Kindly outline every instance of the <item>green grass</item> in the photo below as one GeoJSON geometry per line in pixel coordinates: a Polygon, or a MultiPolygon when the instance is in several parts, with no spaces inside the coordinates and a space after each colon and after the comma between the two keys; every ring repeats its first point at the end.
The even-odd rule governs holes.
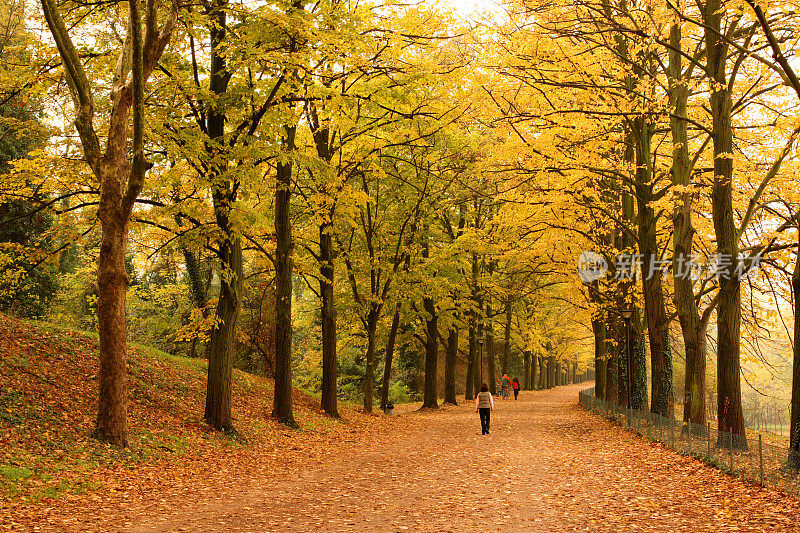
{"type": "Polygon", "coordinates": [[[99,334],[95,331],[90,330],[74,329],[51,322],[40,320],[28,319],[24,321],[38,329],[59,333],[68,333],[70,334],[75,333],[87,336],[95,340],[99,340],[99,334]]]}
{"type": "Polygon", "coordinates": [[[17,495],[23,492],[29,481],[43,485],[30,496],[30,501],[34,503],[46,498],[56,498],[68,494],[79,494],[98,489],[101,485],[99,483],[87,480],[80,480],[74,481],[62,480],[55,482],[53,478],[53,473],[36,472],[30,468],[5,465],[0,465],[0,488],[4,488],[9,495],[17,495]]]}
{"type": "Polygon", "coordinates": [[[29,369],[31,365],[30,361],[26,358],[22,356],[16,355],[12,355],[7,358],[8,363],[13,366],[23,369],[29,369]]]}
{"type": "Polygon", "coordinates": [[[5,465],[0,465],[0,476],[6,480],[13,483],[26,479],[32,476],[34,472],[28,468],[5,465]]]}
{"type": "MultiPolygon", "coordinates": [[[[275,438],[275,422],[269,418],[265,398],[274,384],[260,376],[234,369],[234,382],[242,406],[237,419],[238,432],[226,433],[209,432],[197,409],[203,396],[208,363],[204,359],[176,356],[156,348],[129,342],[129,389],[137,417],[129,432],[130,448],[119,449],[91,438],[95,403],[80,392],[93,390],[97,384],[90,381],[96,371],[97,333],[78,331],[39,321],[18,321],[8,318],[7,333],[21,338],[19,353],[0,354],[0,431],[9,431],[11,447],[0,450],[0,498],[32,503],[99,489],[97,473],[109,469],[134,470],[144,464],[167,464],[174,457],[190,455],[204,447],[214,450],[237,449],[257,444],[260,437],[275,438]],[[3,362],[15,357],[28,359],[31,372],[19,372],[14,381],[7,381],[3,362]],[[75,391],[61,386],[61,379],[69,380],[75,391]],[[36,379],[38,374],[49,379],[36,379]]],[[[318,413],[319,391],[297,390],[298,429],[318,436],[336,432],[343,422],[318,413]]],[[[339,399],[340,408],[360,407],[360,397],[358,403],[339,399]]],[[[23,363],[19,361],[14,366],[21,369],[23,363]]]]}
{"type": "Polygon", "coordinates": [[[171,354],[158,349],[141,345],[136,343],[131,343],[140,353],[148,355],[161,361],[174,363],[178,366],[192,369],[200,373],[205,373],[207,370],[207,361],[201,358],[192,358],[181,356],[171,354]]]}
{"type": "Polygon", "coordinates": [[[57,498],[66,494],[80,494],[101,488],[101,484],[91,481],[82,481],[71,482],[64,480],[56,484],[45,487],[36,493],[32,498],[32,502],[37,502],[43,499],[50,498],[57,498]]]}

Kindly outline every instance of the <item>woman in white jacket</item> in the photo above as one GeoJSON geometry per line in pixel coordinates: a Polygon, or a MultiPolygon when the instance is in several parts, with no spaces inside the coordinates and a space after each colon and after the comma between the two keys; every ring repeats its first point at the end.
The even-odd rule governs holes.
{"type": "Polygon", "coordinates": [[[488,435],[490,426],[490,414],[494,407],[493,402],[493,398],[486,383],[483,383],[479,393],[476,398],[476,411],[479,412],[482,430],[482,435],[488,435]]]}

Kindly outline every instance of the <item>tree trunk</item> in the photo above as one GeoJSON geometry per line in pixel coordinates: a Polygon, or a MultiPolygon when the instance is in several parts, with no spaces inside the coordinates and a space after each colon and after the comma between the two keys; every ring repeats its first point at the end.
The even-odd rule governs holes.
{"type": "Polygon", "coordinates": [[[705,426],[707,418],[706,393],[706,349],[705,328],[701,326],[696,304],[690,286],[688,293],[685,287],[678,288],[684,283],[675,280],[675,302],[680,322],[686,355],[686,363],[683,422],[705,426]]]}
{"type": "Polygon", "coordinates": [[[632,366],[632,392],[631,405],[633,409],[645,411],[648,410],[649,405],[647,383],[647,356],[646,339],[643,329],[641,317],[641,310],[637,307],[633,307],[634,312],[631,322],[632,366]]]}
{"type": "MultiPolygon", "coordinates": [[[[292,376],[291,361],[292,339],[292,295],[293,253],[292,232],[290,215],[292,162],[279,162],[277,166],[277,183],[275,197],[275,221],[276,243],[275,259],[276,281],[275,342],[275,377],[273,415],[278,421],[293,427],[297,425],[293,417],[292,402],[292,376]]],[[[294,149],[295,126],[286,128],[285,149],[290,152],[294,149]]]]}
{"type": "Polygon", "coordinates": [[[222,242],[220,257],[224,270],[220,277],[221,281],[220,291],[216,311],[216,324],[211,333],[209,352],[206,404],[204,418],[209,425],[217,430],[232,431],[231,404],[233,360],[233,347],[235,340],[236,326],[241,307],[241,297],[243,272],[241,240],[234,235],[227,234],[222,242]]]}
{"type": "Polygon", "coordinates": [[[474,251],[471,258],[471,281],[470,285],[471,297],[474,306],[470,313],[471,326],[470,331],[470,355],[473,369],[472,378],[473,387],[472,394],[468,399],[472,399],[478,395],[482,384],[483,378],[482,346],[478,344],[478,339],[482,337],[483,331],[481,317],[483,310],[483,301],[481,296],[479,283],[480,267],[480,256],[474,251]]]}
{"type": "Polygon", "coordinates": [[[367,338],[367,348],[365,356],[365,377],[363,387],[363,394],[364,392],[363,403],[364,413],[370,414],[373,410],[374,364],[374,360],[376,344],[376,336],[379,313],[373,304],[371,311],[368,313],[366,326],[367,338]]]}
{"type": "Polygon", "coordinates": [[[660,257],[657,239],[657,219],[652,203],[654,199],[654,188],[651,155],[650,151],[651,127],[646,117],[638,117],[633,121],[636,132],[636,195],[638,206],[639,232],[639,250],[642,257],[642,286],[644,301],[644,307],[649,339],[652,377],[651,384],[651,411],[666,417],[672,417],[674,412],[672,362],[668,336],[669,320],[667,316],[662,284],[662,274],[656,263],[660,257]]]}
{"type": "Polygon", "coordinates": [[[538,374],[537,370],[538,364],[538,357],[531,352],[529,356],[531,360],[530,369],[530,390],[538,390],[538,374]]]}
{"type": "Polygon", "coordinates": [[[96,437],[118,446],[128,446],[127,411],[127,372],[126,291],[130,280],[125,267],[128,225],[134,204],[142,189],[148,165],[144,155],[144,86],[170,39],[177,19],[177,4],[173,5],[169,16],[160,29],[157,25],[157,5],[148,1],[144,32],[139,2],[129,2],[128,30],[111,81],[111,104],[108,119],[108,139],[103,153],[93,124],[95,104],[89,79],[55,0],[41,0],[42,13],[58,50],[74,105],[74,124],[80,138],[86,163],[99,182],[100,195],[97,215],[102,227],[100,252],[98,260],[98,309],[100,361],[98,414],[96,424],[96,437]]]}
{"type": "Polygon", "coordinates": [[[192,296],[195,307],[202,308],[206,306],[207,302],[207,293],[204,281],[202,278],[200,268],[198,264],[198,260],[194,252],[182,244],[181,251],[183,256],[192,296]]]}
{"type": "Polygon", "coordinates": [[[718,252],[730,271],[719,273],[719,295],[717,311],[717,351],[718,355],[717,376],[717,410],[720,445],[724,445],[725,431],[737,436],[735,446],[746,449],[745,429],[741,395],[740,360],[741,290],[735,266],[738,261],[738,239],[732,204],[733,180],[733,158],[731,112],[732,103],[726,73],[727,54],[729,46],[722,36],[722,5],[720,0],[708,0],[702,10],[706,43],[707,75],[715,86],[710,98],[714,152],[714,178],[712,190],[712,215],[718,252]]]}
{"type": "Polygon", "coordinates": [[[554,388],[556,385],[556,361],[555,356],[547,356],[547,371],[548,375],[547,377],[548,389],[554,388]]]}
{"type": "MultiPolygon", "coordinates": [[[[617,402],[619,406],[627,407],[628,403],[628,362],[627,329],[624,320],[618,317],[615,317],[612,329],[616,338],[618,348],[617,365],[617,374],[616,379],[618,386],[617,402]]],[[[617,306],[621,308],[626,304],[622,301],[618,301],[617,306]]]]}
{"type": "Polygon", "coordinates": [[[457,406],[456,395],[456,365],[458,348],[459,334],[457,328],[453,327],[449,331],[445,365],[445,381],[444,402],[457,406]]]}
{"type": "Polygon", "coordinates": [[[117,446],[128,447],[127,408],[128,395],[127,376],[127,346],[125,314],[126,296],[129,280],[125,265],[127,226],[113,207],[119,199],[118,180],[105,179],[110,182],[101,192],[101,203],[98,215],[102,224],[101,246],[98,261],[98,312],[100,357],[99,380],[99,401],[96,429],[98,438],[117,446]]]}
{"type": "Polygon", "coordinates": [[[537,356],[538,367],[538,371],[537,390],[542,390],[546,389],[546,375],[545,358],[542,356],[537,356]]]}
{"type": "Polygon", "coordinates": [[[384,366],[381,401],[381,410],[385,409],[389,399],[389,393],[393,355],[400,318],[400,304],[396,306],[387,341],[384,366]]]}
{"type": "Polygon", "coordinates": [[[618,361],[618,347],[607,350],[606,373],[606,379],[605,384],[606,388],[605,393],[606,395],[605,400],[612,403],[617,403],[618,399],[618,387],[619,385],[617,381],[618,373],[617,365],[618,361]]]}
{"type": "Polygon", "coordinates": [[[670,121],[673,149],[671,176],[673,184],[684,188],[673,210],[673,267],[674,301],[682,332],[686,362],[684,386],[684,401],[683,422],[706,426],[706,353],[705,328],[701,328],[701,320],[693,288],[692,272],[689,267],[692,260],[694,230],[692,220],[692,192],[689,188],[691,181],[687,127],[688,121],[687,102],[689,89],[683,74],[681,49],[682,33],[681,24],[676,23],[671,27],[668,76],[670,105],[673,110],[670,121]]]}
{"type": "MultiPolygon", "coordinates": [[[[212,330],[208,350],[208,371],[206,403],[204,417],[207,423],[217,430],[232,431],[231,404],[233,356],[233,346],[241,303],[241,292],[243,271],[241,242],[232,225],[230,218],[236,196],[237,184],[226,177],[228,166],[225,155],[215,154],[218,149],[213,143],[224,137],[226,117],[224,110],[213,108],[208,112],[207,123],[208,135],[212,142],[206,145],[206,152],[213,162],[211,166],[211,188],[215,219],[221,234],[219,242],[220,272],[221,283],[215,318],[215,326],[212,330]]],[[[229,76],[225,54],[221,51],[226,39],[226,1],[220,1],[213,9],[210,28],[211,44],[209,88],[214,95],[219,96],[227,92],[229,76]]]]}
{"type": "Polygon", "coordinates": [[[466,375],[465,390],[465,400],[473,400],[475,397],[475,376],[477,372],[476,363],[477,358],[476,347],[476,327],[475,323],[474,312],[469,311],[468,328],[468,363],[466,375]]]}
{"type": "Polygon", "coordinates": [[[427,314],[426,323],[425,364],[425,375],[424,380],[423,403],[422,408],[438,408],[437,392],[438,348],[438,316],[433,299],[427,297],[423,299],[423,306],[427,314]]]}
{"type": "MultiPolygon", "coordinates": [[[[792,280],[794,303],[793,371],[791,403],[788,466],[794,469],[800,469],[800,246],[796,253],[795,265],[792,280]]],[[[800,214],[797,218],[798,226],[798,244],[800,245],[800,214]]]]}
{"type": "Polygon", "coordinates": [[[530,363],[531,355],[529,351],[524,351],[523,355],[524,359],[523,361],[524,369],[523,387],[527,390],[532,390],[531,382],[531,370],[530,363]]]}
{"type": "Polygon", "coordinates": [[[337,378],[338,372],[337,349],[336,314],[334,296],[334,283],[333,232],[332,221],[327,220],[319,225],[320,245],[320,253],[319,257],[320,269],[320,278],[322,345],[322,375],[321,408],[327,414],[334,417],[339,417],[337,401],[337,378]]]}
{"type": "Polygon", "coordinates": [[[487,303],[486,307],[487,325],[486,324],[485,344],[487,368],[487,381],[489,386],[489,390],[492,395],[497,394],[496,381],[495,355],[494,350],[494,345],[493,326],[491,318],[492,310],[491,306],[487,303]]]}
{"type": "Polygon", "coordinates": [[[477,396],[484,382],[487,382],[486,377],[484,374],[485,366],[484,362],[486,355],[485,351],[484,325],[480,318],[483,316],[483,301],[480,300],[479,314],[477,318],[476,331],[476,344],[477,348],[476,361],[476,370],[474,376],[474,386],[475,396],[477,396]],[[481,343],[477,341],[481,339],[481,343]]]}
{"type": "Polygon", "coordinates": [[[512,306],[513,300],[509,295],[505,303],[505,319],[506,317],[504,332],[504,348],[501,368],[502,375],[506,374],[508,370],[508,365],[510,357],[511,328],[513,315],[512,312],[512,306]]]}
{"type": "MultiPolygon", "coordinates": [[[[319,225],[319,255],[321,315],[322,370],[321,407],[326,414],[338,418],[337,391],[338,370],[335,295],[335,258],[333,242],[335,231],[334,221],[336,206],[336,186],[329,181],[329,177],[323,173],[315,179],[316,191],[320,198],[320,209],[321,221],[319,225]]],[[[307,123],[312,134],[317,154],[321,160],[330,163],[335,151],[331,144],[329,121],[326,117],[321,120],[315,103],[310,103],[307,107],[307,123]]]]}
{"type": "Polygon", "coordinates": [[[606,400],[606,325],[604,321],[601,317],[593,317],[591,321],[594,337],[595,382],[595,395],[598,400],[606,400]]]}
{"type": "Polygon", "coordinates": [[[551,360],[549,356],[545,356],[544,359],[545,368],[544,369],[544,389],[546,390],[551,388],[551,383],[550,379],[551,375],[551,360]]]}
{"type": "MultiPolygon", "coordinates": [[[[201,276],[201,273],[197,258],[191,250],[182,244],[181,249],[191,290],[192,297],[195,307],[199,309],[203,309],[203,316],[206,317],[207,311],[205,308],[208,299],[206,285],[201,276]]],[[[193,335],[189,350],[189,357],[193,358],[197,356],[198,337],[193,335]]],[[[180,217],[176,217],[176,218],[180,225],[180,217]]]]}

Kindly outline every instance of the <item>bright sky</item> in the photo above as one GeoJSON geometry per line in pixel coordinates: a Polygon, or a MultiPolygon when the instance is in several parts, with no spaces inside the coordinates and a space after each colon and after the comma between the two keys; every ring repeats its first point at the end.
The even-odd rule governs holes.
{"type": "Polygon", "coordinates": [[[441,4],[451,6],[459,12],[463,16],[467,18],[475,16],[484,11],[493,12],[498,12],[502,11],[501,0],[440,0],[441,4]]]}

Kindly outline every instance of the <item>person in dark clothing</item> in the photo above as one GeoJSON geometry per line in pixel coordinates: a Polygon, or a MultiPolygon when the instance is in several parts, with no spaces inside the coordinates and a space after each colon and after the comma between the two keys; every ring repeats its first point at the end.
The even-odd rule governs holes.
{"type": "Polygon", "coordinates": [[[481,391],[476,398],[476,411],[479,412],[481,424],[482,432],[483,435],[489,435],[490,419],[490,413],[493,409],[493,398],[486,383],[483,383],[481,387],[481,391]]]}
{"type": "Polygon", "coordinates": [[[520,380],[516,377],[512,379],[512,387],[514,394],[514,399],[517,400],[521,385],[521,384],[520,380]]]}

